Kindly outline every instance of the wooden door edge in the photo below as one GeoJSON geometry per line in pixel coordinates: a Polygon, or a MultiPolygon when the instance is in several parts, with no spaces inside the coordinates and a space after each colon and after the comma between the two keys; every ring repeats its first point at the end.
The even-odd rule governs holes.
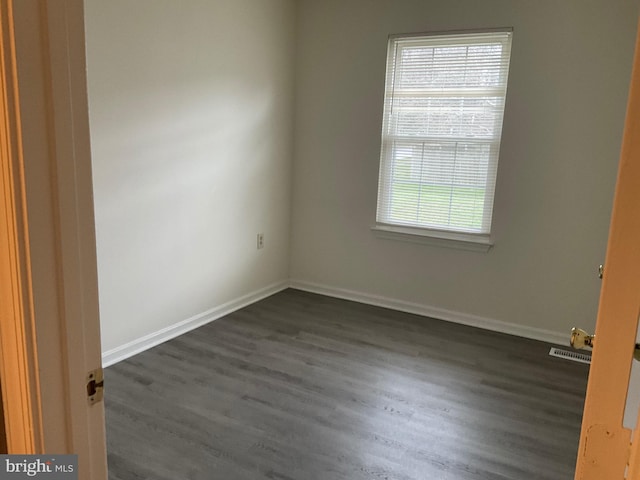
{"type": "Polygon", "coordinates": [[[627,473],[627,479],[635,479],[640,478],[640,412],[639,412],[636,426],[633,434],[629,452],[630,453],[628,461],[629,469],[627,473]]]}
{"type": "Polygon", "coordinates": [[[29,247],[20,121],[13,14],[13,0],[0,0],[0,202],[0,341],[0,373],[8,452],[12,453],[29,454],[43,452],[43,432],[34,319],[29,247]]]}
{"type": "Polygon", "coordinates": [[[637,269],[640,265],[640,252],[637,248],[637,240],[640,236],[640,222],[635,212],[638,201],[638,185],[640,181],[640,123],[638,119],[640,110],[640,27],[637,32],[619,165],[605,261],[607,272],[602,283],[596,328],[595,333],[597,341],[594,347],[585,401],[580,440],[576,465],[575,480],[623,480],[629,460],[633,431],[623,427],[623,420],[637,330],[638,315],[637,304],[640,279],[637,275],[637,269]]]}

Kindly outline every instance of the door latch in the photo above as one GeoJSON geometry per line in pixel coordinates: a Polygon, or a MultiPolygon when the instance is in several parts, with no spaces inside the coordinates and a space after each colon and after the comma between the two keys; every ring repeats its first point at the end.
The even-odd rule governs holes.
{"type": "MultiPolygon", "coordinates": [[[[571,332],[570,345],[575,349],[579,350],[589,348],[593,348],[595,341],[595,335],[590,335],[585,331],[581,329],[577,328],[573,328],[571,332]]],[[[636,343],[634,351],[633,356],[636,361],[640,361],[640,343],[636,343]]]]}
{"type": "Polygon", "coordinates": [[[571,333],[570,341],[570,345],[575,349],[579,349],[593,348],[595,340],[595,335],[590,335],[585,331],[581,329],[577,328],[572,328],[571,333]]]}
{"type": "Polygon", "coordinates": [[[99,367],[98,369],[91,371],[87,374],[87,382],[86,387],[87,391],[87,395],[89,406],[99,402],[103,400],[104,390],[104,386],[103,369],[99,367]]]}

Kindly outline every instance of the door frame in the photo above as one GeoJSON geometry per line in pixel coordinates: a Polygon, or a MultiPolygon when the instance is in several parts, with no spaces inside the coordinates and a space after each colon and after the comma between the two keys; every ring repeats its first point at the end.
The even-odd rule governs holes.
{"type": "Polygon", "coordinates": [[[22,452],[30,454],[42,451],[42,441],[43,431],[41,419],[37,357],[30,271],[30,257],[24,183],[24,163],[20,115],[18,104],[16,57],[12,3],[4,0],[0,2],[0,174],[0,252],[5,252],[0,257],[0,368],[7,446],[9,452],[22,452]]]}
{"type": "Polygon", "coordinates": [[[10,453],[78,453],[80,478],[106,480],[106,459],[104,409],[102,402],[91,405],[87,400],[86,385],[88,372],[101,367],[95,226],[94,220],[86,74],[83,0],[0,0],[0,123],[1,180],[0,206],[0,299],[11,299],[1,310],[0,334],[2,341],[0,368],[10,453]]]}

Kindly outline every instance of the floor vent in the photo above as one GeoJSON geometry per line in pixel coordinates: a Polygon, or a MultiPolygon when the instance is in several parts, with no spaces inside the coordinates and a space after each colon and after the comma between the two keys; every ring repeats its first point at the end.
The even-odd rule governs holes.
{"type": "Polygon", "coordinates": [[[551,348],[548,355],[560,358],[581,363],[590,364],[591,362],[591,355],[589,354],[582,353],[566,350],[555,348],[551,348]]]}

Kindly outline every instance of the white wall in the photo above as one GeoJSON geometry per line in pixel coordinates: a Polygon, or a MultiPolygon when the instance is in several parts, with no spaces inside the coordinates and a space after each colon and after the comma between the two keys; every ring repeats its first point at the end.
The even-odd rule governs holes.
{"type": "Polygon", "coordinates": [[[638,10],[636,0],[540,0],[529,2],[510,0],[430,0],[300,0],[298,13],[296,118],[291,278],[298,281],[376,295],[512,324],[516,327],[566,335],[574,324],[589,329],[594,327],[599,290],[596,266],[603,261],[625,111],[638,10]],[[378,239],[370,230],[375,214],[387,36],[393,33],[482,28],[487,27],[514,27],[511,69],[496,195],[493,229],[495,247],[487,254],[378,239]]]}
{"type": "Polygon", "coordinates": [[[87,53],[103,350],[110,350],[258,290],[287,280],[289,268],[290,208],[295,10],[293,0],[109,0],[86,0],[87,53]],[[256,250],[256,233],[265,234],[265,249],[256,250]]]}

